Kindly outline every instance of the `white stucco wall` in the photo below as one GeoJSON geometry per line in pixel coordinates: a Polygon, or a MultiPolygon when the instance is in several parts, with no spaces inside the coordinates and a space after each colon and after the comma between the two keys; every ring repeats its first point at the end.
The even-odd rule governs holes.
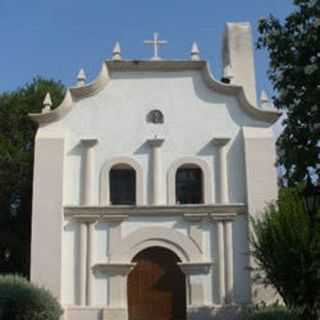
{"type": "MultiPolygon", "coordinates": [[[[115,157],[127,156],[136,160],[143,167],[144,173],[145,203],[150,203],[150,194],[146,191],[150,189],[150,175],[149,168],[150,148],[145,141],[156,136],[166,139],[161,147],[162,157],[162,168],[164,177],[170,166],[175,160],[187,156],[198,157],[208,162],[213,174],[212,178],[213,192],[215,194],[215,174],[214,170],[215,158],[215,149],[211,142],[214,137],[231,137],[231,142],[227,147],[227,156],[229,172],[229,194],[231,202],[244,202],[246,197],[242,182],[244,178],[243,153],[243,143],[239,136],[240,128],[244,126],[264,127],[268,124],[251,119],[241,108],[236,98],[214,92],[208,88],[200,71],[186,71],[182,72],[122,72],[111,74],[111,82],[97,95],[80,100],[73,109],[63,119],[49,125],[56,128],[67,127],[72,133],[66,152],[66,167],[64,179],[65,186],[64,199],[64,204],[79,204],[81,181],[80,169],[83,150],[79,144],[79,140],[83,137],[92,137],[97,138],[93,194],[95,204],[99,203],[99,174],[104,162],[115,157]],[[158,108],[164,113],[165,121],[164,125],[157,125],[146,123],[146,116],[149,111],[158,108]]],[[[163,183],[163,198],[166,199],[166,185],[163,183]]]]}
{"type": "MultiPolygon", "coordinates": [[[[79,292],[78,281],[80,276],[79,271],[80,256],[79,253],[79,225],[70,221],[66,221],[64,227],[64,237],[63,241],[64,247],[63,263],[62,267],[63,273],[62,281],[63,285],[62,290],[63,294],[62,299],[63,303],[69,305],[74,305],[79,304],[79,292]]],[[[248,303],[250,298],[248,266],[249,266],[248,251],[247,221],[246,216],[240,216],[234,223],[233,241],[235,250],[234,256],[235,264],[234,276],[235,280],[235,303],[248,303]]],[[[208,220],[204,220],[201,224],[202,233],[201,242],[201,249],[203,253],[203,261],[213,261],[213,266],[210,272],[204,275],[194,276],[193,280],[200,283],[203,287],[205,292],[204,296],[205,304],[210,305],[215,304],[219,304],[218,294],[217,269],[217,252],[216,248],[217,244],[215,225],[208,220]]],[[[129,237],[129,235],[146,227],[163,227],[169,230],[173,228],[179,232],[195,241],[190,235],[190,228],[191,224],[180,217],[169,217],[147,218],[139,217],[130,218],[121,224],[121,233],[123,238],[129,237]]],[[[95,238],[96,248],[95,252],[94,263],[101,263],[109,261],[110,255],[109,244],[108,240],[110,236],[108,223],[98,223],[95,227],[96,234],[95,238]]],[[[97,272],[94,282],[95,296],[93,305],[105,306],[110,304],[108,293],[110,289],[110,285],[108,281],[109,276],[107,272],[97,272]]]]}
{"type": "MultiPolygon", "coordinates": [[[[168,173],[172,165],[180,158],[199,159],[207,163],[212,203],[216,202],[219,166],[217,148],[211,141],[215,138],[227,138],[231,140],[225,147],[227,178],[227,190],[229,203],[240,203],[249,204],[249,209],[262,209],[254,204],[264,195],[256,189],[262,179],[270,191],[268,199],[275,197],[275,176],[267,174],[273,170],[271,163],[264,165],[265,173],[254,177],[259,167],[254,154],[263,150],[267,152],[273,148],[271,139],[252,140],[250,135],[243,134],[243,127],[248,133],[252,127],[264,137],[271,123],[256,120],[246,112],[237,97],[216,92],[208,84],[200,70],[188,70],[184,71],[135,71],[111,72],[109,83],[100,91],[94,95],[74,101],[73,109],[62,117],[40,129],[40,133],[48,131],[57,132],[69,132],[64,137],[64,144],[58,156],[63,156],[63,170],[55,188],[61,184],[60,207],[55,210],[62,210],[63,205],[80,206],[83,189],[83,180],[84,146],[79,142],[84,138],[98,139],[94,149],[93,177],[90,191],[92,195],[92,205],[99,206],[100,182],[101,171],[105,163],[115,158],[129,158],[135,160],[142,169],[143,184],[143,205],[151,204],[152,194],[151,146],[146,141],[156,136],[164,139],[161,149],[161,175],[163,179],[160,190],[162,205],[168,204],[168,173]],[[146,115],[153,109],[160,109],[164,115],[164,124],[158,125],[146,123],[146,115]],[[263,142],[266,141],[268,148],[264,150],[263,142]],[[252,179],[254,184],[248,183],[246,179],[252,179]]],[[[77,221],[65,220],[62,235],[62,244],[61,275],[57,279],[61,285],[61,301],[66,305],[80,305],[79,283],[80,273],[80,229],[77,221]]],[[[217,232],[215,224],[204,219],[200,224],[200,244],[202,252],[201,260],[213,262],[209,274],[199,274],[190,276],[194,286],[200,284],[203,289],[203,305],[219,305],[219,297],[217,232]]],[[[234,303],[249,303],[251,298],[249,271],[248,215],[243,215],[236,218],[233,224],[234,303]]],[[[191,222],[180,216],[167,217],[163,216],[148,218],[144,215],[137,215],[121,222],[120,231],[122,240],[138,231],[148,227],[160,227],[176,231],[195,243],[198,239],[193,239],[191,233],[191,222]]],[[[98,271],[93,280],[94,293],[92,306],[111,306],[119,308],[125,308],[123,301],[113,301],[110,295],[110,273],[98,271]]],[[[110,258],[110,225],[106,223],[98,223],[94,229],[95,248],[93,264],[101,262],[106,263],[110,258]]]]}

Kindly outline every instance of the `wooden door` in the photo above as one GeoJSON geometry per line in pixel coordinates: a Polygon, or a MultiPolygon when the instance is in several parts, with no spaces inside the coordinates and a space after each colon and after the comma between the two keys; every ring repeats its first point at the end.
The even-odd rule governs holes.
{"type": "Polygon", "coordinates": [[[186,299],[185,276],[176,263],[180,261],[175,254],[168,250],[160,247],[152,247],[140,252],[132,261],[138,264],[131,272],[128,277],[128,302],[129,320],[182,320],[186,319],[186,299]]]}

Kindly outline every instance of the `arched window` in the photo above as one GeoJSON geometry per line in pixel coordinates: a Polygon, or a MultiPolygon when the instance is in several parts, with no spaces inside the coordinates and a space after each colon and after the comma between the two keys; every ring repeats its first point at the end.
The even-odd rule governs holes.
{"type": "Polygon", "coordinates": [[[177,169],[176,176],[176,202],[179,204],[196,204],[203,203],[204,199],[203,194],[203,177],[202,170],[198,166],[194,165],[184,165],[177,169]]]}
{"type": "Polygon", "coordinates": [[[136,174],[135,170],[131,167],[127,165],[117,165],[112,167],[109,174],[110,188],[110,203],[113,205],[132,205],[136,204],[136,174]]]}

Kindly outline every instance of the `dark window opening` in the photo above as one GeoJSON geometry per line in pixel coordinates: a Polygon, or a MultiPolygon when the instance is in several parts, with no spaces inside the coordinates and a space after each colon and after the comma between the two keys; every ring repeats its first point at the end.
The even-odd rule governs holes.
{"type": "Polygon", "coordinates": [[[176,177],[176,202],[179,204],[196,204],[203,203],[203,193],[202,172],[200,168],[190,168],[182,167],[177,170],[176,177]]]}
{"type": "Polygon", "coordinates": [[[110,201],[112,205],[134,205],[136,202],[136,174],[134,169],[130,168],[113,168],[110,172],[110,201]]]}

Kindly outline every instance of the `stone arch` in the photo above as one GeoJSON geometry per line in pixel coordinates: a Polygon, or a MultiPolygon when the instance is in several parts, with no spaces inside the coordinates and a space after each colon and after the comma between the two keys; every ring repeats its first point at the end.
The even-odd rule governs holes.
{"type": "Polygon", "coordinates": [[[173,229],[164,227],[144,227],[130,234],[125,238],[121,242],[114,252],[111,252],[111,262],[130,262],[141,251],[150,247],[162,247],[172,251],[177,255],[182,262],[198,262],[202,261],[202,252],[198,245],[193,240],[181,233],[173,229]]]}
{"type": "Polygon", "coordinates": [[[136,205],[143,205],[144,201],[144,187],[143,174],[143,170],[141,166],[138,162],[131,158],[127,157],[119,157],[117,158],[113,158],[106,161],[103,166],[101,170],[100,177],[100,205],[105,205],[106,206],[110,205],[110,200],[109,173],[112,167],[123,164],[131,167],[135,170],[136,174],[136,205]]]}
{"type": "Polygon", "coordinates": [[[184,165],[195,165],[199,167],[202,171],[203,175],[203,199],[205,204],[208,204],[212,203],[212,192],[213,188],[212,183],[213,179],[212,178],[212,172],[207,162],[201,159],[194,157],[183,157],[174,162],[169,169],[168,174],[168,201],[169,205],[176,205],[176,173],[179,168],[184,165]]]}

